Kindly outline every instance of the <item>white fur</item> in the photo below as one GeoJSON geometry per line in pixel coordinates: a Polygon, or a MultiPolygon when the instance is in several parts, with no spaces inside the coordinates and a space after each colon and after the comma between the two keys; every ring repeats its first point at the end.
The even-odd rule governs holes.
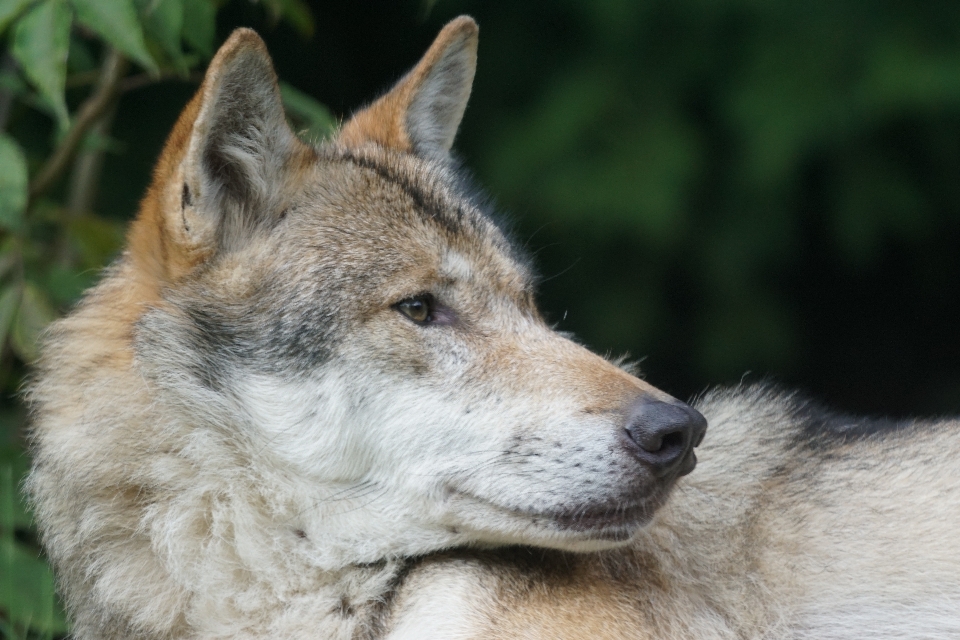
{"type": "Polygon", "coordinates": [[[383,640],[470,640],[478,637],[478,631],[483,629],[488,610],[493,603],[491,598],[476,589],[478,573],[466,565],[458,572],[446,572],[434,579],[423,580],[423,584],[409,591],[409,596],[397,603],[397,622],[383,640]]]}
{"type": "MultiPolygon", "coordinates": [[[[324,541],[315,558],[318,567],[335,568],[354,562],[371,562],[383,557],[402,557],[467,543],[527,542],[533,534],[564,545],[565,535],[542,529],[516,513],[549,512],[576,498],[588,499],[592,490],[583,481],[594,482],[597,491],[611,486],[608,468],[594,459],[616,457],[619,415],[596,418],[582,415],[571,398],[546,390],[542,398],[502,390],[494,401],[471,397],[467,371],[475,355],[466,350],[449,362],[443,376],[454,385],[463,385],[463,394],[451,394],[449,387],[432,388],[367,369],[361,361],[326,369],[317,377],[292,383],[258,374],[236,380],[237,413],[249,423],[255,448],[304,483],[304,497],[297,524],[312,539],[324,541]],[[511,439],[522,433],[543,433],[553,439],[522,454],[508,455],[511,439]],[[533,463],[528,454],[554,447],[554,442],[563,443],[563,456],[547,456],[533,463]],[[596,479],[574,470],[598,465],[596,479]]],[[[526,332],[555,341],[541,328],[530,326],[526,332]]]]}
{"type": "Polygon", "coordinates": [[[496,227],[452,185],[445,160],[471,87],[476,27],[460,18],[439,41],[405,115],[418,156],[377,146],[301,148],[286,128],[269,60],[254,33],[236,33],[213,62],[189,142],[159,179],[131,233],[132,247],[74,312],[51,327],[33,390],[35,466],[27,485],[80,640],[102,639],[433,638],[698,638],[947,638],[960,634],[960,426],[947,422],[889,436],[814,443],[788,397],[760,390],[740,389],[711,395],[701,404],[713,427],[699,453],[702,464],[661,507],[674,476],[657,477],[625,436],[626,417],[639,399],[667,399],[666,395],[548,328],[533,307],[531,280],[496,227]],[[449,308],[443,322],[424,325],[402,315],[397,302],[426,291],[449,308]],[[525,545],[517,560],[504,545],[525,545]]]}

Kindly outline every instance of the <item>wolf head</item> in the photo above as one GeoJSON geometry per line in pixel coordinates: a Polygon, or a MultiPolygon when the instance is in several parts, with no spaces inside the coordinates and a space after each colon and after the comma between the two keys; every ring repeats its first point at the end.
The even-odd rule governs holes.
{"type": "MultiPolygon", "coordinates": [[[[573,550],[598,549],[625,541],[653,516],[677,477],[691,471],[706,422],[693,410],[550,329],[535,306],[532,269],[477,200],[464,190],[448,156],[471,90],[477,46],[477,25],[464,16],[447,25],[418,65],[390,91],[344,124],[334,140],[316,147],[301,142],[287,126],[271,61],[260,38],[250,30],[237,30],[217,54],[199,91],[182,115],[165,147],[120,266],[77,312],[114,319],[120,354],[103,361],[140,385],[139,426],[99,430],[94,438],[125,437],[119,466],[138,468],[156,514],[165,491],[184,508],[211,510],[193,534],[241,537],[243,528],[260,530],[259,545],[285,539],[322,568],[425,553],[458,545],[525,544],[573,550]],[[219,527],[216,514],[233,513],[238,522],[219,527]],[[244,509],[222,506],[246,501],[244,509]]],[[[111,411],[108,400],[91,398],[93,382],[71,382],[91,415],[111,411]]],[[[58,361],[81,358],[80,352],[53,346],[42,375],[53,380],[58,361]]],[[[79,342],[80,321],[68,319],[52,342],[79,342]]],[[[44,458],[44,402],[41,396],[37,442],[44,458]]]]}

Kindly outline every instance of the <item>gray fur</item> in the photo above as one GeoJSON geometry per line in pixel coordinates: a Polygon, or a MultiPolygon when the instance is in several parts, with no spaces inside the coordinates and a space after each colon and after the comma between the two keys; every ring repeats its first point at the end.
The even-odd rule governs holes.
{"type": "MultiPolygon", "coordinates": [[[[240,31],[218,52],[195,106],[176,127],[124,254],[72,314],[52,325],[30,392],[34,465],[27,488],[78,639],[429,638],[951,638],[960,635],[960,472],[960,427],[953,421],[883,425],[825,413],[791,395],[758,387],[713,391],[698,404],[712,424],[693,475],[657,474],[637,460],[624,436],[626,415],[637,400],[669,400],[669,396],[548,328],[535,307],[531,269],[482,207],[465,194],[446,157],[384,143],[406,139],[373,118],[352,131],[353,145],[336,140],[314,149],[297,142],[282,120],[270,61],[253,32],[240,31]],[[429,295],[442,322],[416,322],[400,313],[403,301],[429,295]]],[[[457,44],[475,45],[476,25],[462,17],[441,34],[424,69],[441,74],[428,103],[398,99],[406,127],[444,147],[456,131],[473,68],[457,44]]]]}

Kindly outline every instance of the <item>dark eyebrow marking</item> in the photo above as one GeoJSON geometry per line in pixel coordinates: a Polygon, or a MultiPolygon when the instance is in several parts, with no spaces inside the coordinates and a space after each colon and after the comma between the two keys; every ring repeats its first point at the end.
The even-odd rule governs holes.
{"type": "Polygon", "coordinates": [[[448,232],[455,235],[462,235],[465,231],[464,224],[469,218],[461,203],[451,207],[435,195],[425,190],[412,179],[386,165],[375,161],[363,156],[356,155],[348,151],[338,154],[337,158],[373,172],[383,179],[400,188],[413,202],[417,210],[423,215],[441,226],[448,232]]]}

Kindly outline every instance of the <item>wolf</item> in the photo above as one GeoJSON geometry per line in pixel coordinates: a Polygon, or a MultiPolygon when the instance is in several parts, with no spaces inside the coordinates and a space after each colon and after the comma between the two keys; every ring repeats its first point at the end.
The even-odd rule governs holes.
{"type": "Polygon", "coordinates": [[[49,329],[30,390],[33,467],[26,486],[77,639],[354,638],[358,639],[703,638],[960,638],[960,425],[955,421],[870,421],[827,412],[789,392],[744,386],[707,393],[692,408],[552,329],[537,310],[533,269],[459,171],[450,151],[471,92],[479,29],[469,16],[447,24],[420,62],[388,92],[352,117],[326,143],[306,144],[287,125],[269,55],[256,33],[240,28],[226,41],[168,139],[121,256],[70,314],[49,329]]]}

